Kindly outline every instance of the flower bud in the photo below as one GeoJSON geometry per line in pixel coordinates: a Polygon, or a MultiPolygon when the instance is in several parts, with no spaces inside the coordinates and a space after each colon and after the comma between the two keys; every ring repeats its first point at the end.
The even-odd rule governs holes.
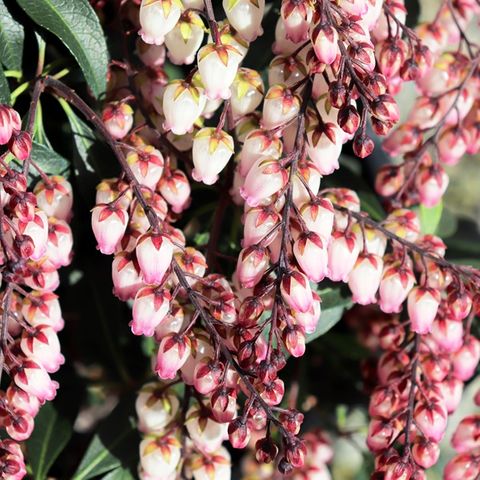
{"type": "Polygon", "coordinates": [[[440,303],[440,294],[438,291],[428,287],[414,287],[410,292],[408,296],[408,312],[411,323],[411,327],[414,332],[421,334],[425,334],[431,332],[432,325],[437,313],[438,307],[440,303]]]}
{"type": "Polygon", "coordinates": [[[145,283],[152,285],[161,284],[164,277],[172,262],[174,246],[168,237],[162,234],[156,233],[147,233],[138,240],[136,248],[136,253],[139,265],[144,278],[145,283]]]}
{"type": "Polygon", "coordinates": [[[194,370],[194,385],[196,390],[203,395],[207,395],[218,388],[224,370],[223,365],[218,362],[207,357],[204,357],[196,366],[194,370]]]}
{"type": "Polygon", "coordinates": [[[13,133],[9,141],[8,146],[10,151],[18,160],[23,161],[27,159],[30,155],[32,147],[32,139],[29,133],[21,130],[13,132],[13,133]]]}
{"type": "Polygon", "coordinates": [[[122,208],[117,204],[110,204],[106,205],[97,205],[92,211],[91,223],[93,232],[97,241],[97,248],[104,254],[108,255],[113,253],[125,233],[128,221],[128,214],[126,210],[122,208]]]}
{"type": "Polygon", "coordinates": [[[160,288],[144,287],[136,294],[132,309],[133,319],[130,325],[133,334],[138,335],[153,336],[156,328],[164,318],[168,312],[170,307],[171,296],[169,292],[160,288]]]}
{"type": "Polygon", "coordinates": [[[400,117],[398,105],[392,96],[388,94],[382,94],[372,101],[370,106],[374,116],[381,121],[394,123],[398,122],[400,117]]]}
{"type": "Polygon", "coordinates": [[[163,126],[167,131],[170,130],[176,135],[183,135],[193,130],[194,124],[200,116],[205,107],[206,99],[202,88],[177,80],[173,80],[165,89],[163,97],[163,112],[165,119],[163,126]]]}
{"type": "Polygon", "coordinates": [[[311,24],[313,15],[313,10],[310,2],[303,0],[299,1],[293,0],[287,0],[282,2],[281,11],[281,17],[284,25],[286,38],[295,43],[299,43],[308,39],[309,28],[311,24]]]}
{"type": "Polygon", "coordinates": [[[211,399],[212,414],[216,421],[221,423],[230,422],[233,418],[236,412],[236,403],[237,393],[233,388],[221,387],[213,392],[211,399]]]}
{"type": "Polygon", "coordinates": [[[303,313],[308,311],[312,305],[312,294],[308,278],[303,274],[294,270],[283,275],[281,283],[281,292],[283,300],[294,310],[297,310],[303,313]]]}
{"type": "Polygon", "coordinates": [[[200,49],[198,53],[198,68],[202,82],[205,87],[205,93],[209,100],[216,100],[220,98],[226,100],[230,98],[231,94],[230,88],[235,78],[239,64],[242,59],[240,52],[233,45],[223,44],[217,45],[210,43],[200,49]]]}
{"type": "Polygon", "coordinates": [[[251,437],[251,433],[249,428],[245,420],[241,417],[237,417],[231,421],[228,427],[229,440],[233,448],[239,449],[243,449],[247,446],[249,442],[251,437]]]}
{"type": "Polygon", "coordinates": [[[36,362],[44,368],[49,373],[55,373],[65,361],[64,357],[60,352],[60,343],[56,333],[50,326],[42,325],[29,332],[25,330],[22,335],[20,347],[26,357],[36,362]]]}
{"type": "Polygon", "coordinates": [[[174,472],[181,459],[181,444],[174,432],[169,431],[165,435],[161,436],[153,435],[145,437],[140,444],[139,448],[140,454],[140,463],[145,472],[153,478],[156,478],[161,471],[162,477],[167,478],[174,472]]]}
{"type": "Polygon", "coordinates": [[[286,169],[282,167],[279,161],[271,158],[259,159],[250,170],[245,180],[244,186],[240,190],[241,195],[249,206],[255,207],[269,197],[281,190],[286,184],[288,180],[288,173],[286,169]]]}
{"type": "Polygon", "coordinates": [[[392,264],[385,267],[379,290],[380,298],[380,307],[383,312],[388,313],[399,313],[402,304],[413,287],[415,280],[413,273],[409,267],[405,265],[392,264]]]}
{"type": "Polygon", "coordinates": [[[480,415],[469,415],[461,420],[452,436],[451,443],[455,450],[459,453],[464,453],[480,447],[480,415]]]}
{"type": "Polygon", "coordinates": [[[13,373],[13,380],[16,384],[16,385],[29,394],[37,397],[41,404],[48,400],[52,400],[56,395],[56,391],[59,385],[56,381],[52,381],[46,370],[39,364],[31,360],[22,360],[22,365],[15,369],[13,373]]]}
{"type": "Polygon", "coordinates": [[[139,183],[153,190],[154,190],[163,173],[164,163],[163,157],[159,150],[150,145],[138,147],[136,150],[130,150],[127,155],[126,159],[134,176],[139,183]]]}
{"type": "Polygon", "coordinates": [[[447,188],[449,183],[449,178],[444,169],[439,165],[433,165],[433,166],[421,169],[415,177],[415,182],[420,198],[421,203],[427,207],[432,207],[438,204],[447,188]]]}
{"type": "Polygon", "coordinates": [[[195,12],[191,10],[186,10],[181,16],[174,28],[165,35],[165,43],[169,60],[175,65],[190,64],[194,62],[197,51],[201,45],[204,37],[204,26],[200,16],[195,12]]]}
{"type": "Polygon", "coordinates": [[[431,335],[435,342],[442,352],[450,353],[455,352],[460,348],[463,342],[463,323],[445,318],[437,318],[433,323],[431,331],[431,335]]]}
{"type": "Polygon", "coordinates": [[[379,287],[383,269],[383,262],[382,258],[376,255],[365,253],[359,255],[354,267],[348,276],[348,284],[353,295],[352,300],[361,305],[367,305],[372,303],[376,303],[376,294],[379,287]]]}
{"type": "Polygon", "coordinates": [[[318,234],[311,231],[301,233],[293,245],[293,251],[295,258],[303,271],[311,281],[318,283],[327,275],[328,269],[328,252],[326,244],[318,234]]]}
{"type": "Polygon", "coordinates": [[[229,0],[223,0],[223,8],[227,16],[228,21],[237,32],[248,42],[252,42],[259,36],[263,34],[263,30],[261,24],[265,9],[265,0],[258,0],[254,1],[248,0],[238,0],[233,2],[229,0]]]}
{"type": "Polygon", "coordinates": [[[453,373],[455,377],[463,381],[469,380],[474,374],[480,359],[480,341],[473,336],[468,336],[460,349],[453,354],[453,373]]]}
{"type": "Polygon", "coordinates": [[[7,433],[11,437],[15,440],[20,442],[27,440],[30,436],[33,430],[34,426],[34,420],[32,416],[28,413],[22,410],[15,408],[10,409],[4,426],[7,433]]]}
{"type": "Polygon", "coordinates": [[[162,339],[160,343],[157,355],[157,359],[155,367],[155,371],[160,378],[164,380],[175,378],[179,369],[184,365],[191,353],[191,341],[187,335],[169,334],[162,339]]]}
{"type": "Polygon", "coordinates": [[[320,62],[329,65],[333,63],[339,53],[338,40],[338,34],[336,29],[328,23],[324,23],[320,22],[313,30],[311,37],[315,54],[320,62]]]}
{"type": "Polygon", "coordinates": [[[37,209],[33,219],[29,221],[25,221],[14,219],[14,221],[21,235],[30,237],[33,243],[34,249],[30,256],[31,259],[38,260],[44,255],[47,249],[48,235],[48,221],[47,217],[43,211],[37,209]]]}
{"type": "Polygon", "coordinates": [[[427,439],[438,443],[443,437],[446,429],[448,416],[446,408],[440,403],[435,401],[432,401],[428,403],[417,403],[417,404],[414,410],[414,419],[418,427],[427,439]]]}
{"type": "Polygon", "coordinates": [[[335,231],[332,235],[330,243],[328,247],[329,262],[328,263],[328,278],[333,281],[341,281],[346,282],[348,281],[348,277],[356,262],[359,254],[359,249],[356,235],[353,231],[345,232],[335,231]]]}
{"type": "Polygon", "coordinates": [[[284,85],[273,85],[268,91],[265,97],[263,108],[261,126],[267,130],[271,130],[286,124],[292,120],[298,115],[300,108],[300,99],[289,88],[284,85]]]}
{"type": "Polygon", "coordinates": [[[102,119],[107,130],[114,139],[119,140],[125,137],[133,126],[133,109],[126,103],[116,102],[112,102],[105,107],[102,114],[102,119]]]}
{"type": "Polygon", "coordinates": [[[269,265],[269,255],[267,250],[265,247],[255,246],[250,246],[240,252],[238,259],[236,272],[241,285],[245,288],[253,288],[261,279],[269,265]]]}
{"type": "Polygon", "coordinates": [[[14,109],[9,106],[4,104],[0,104],[0,145],[6,145],[10,140],[14,131],[20,130],[21,126],[21,121],[18,113],[14,109]]]}
{"type": "Polygon", "coordinates": [[[360,116],[356,108],[352,105],[348,105],[339,109],[338,114],[337,120],[340,127],[343,131],[349,134],[354,134],[357,130],[359,126],[360,122],[360,116]]]}
{"type": "Polygon", "coordinates": [[[456,456],[449,461],[445,467],[443,479],[445,480],[455,480],[459,479],[468,480],[476,480],[480,474],[480,466],[476,455],[473,453],[465,453],[456,456]]]}
{"type": "Polygon", "coordinates": [[[437,463],[440,453],[440,449],[439,444],[428,440],[420,439],[413,444],[412,450],[412,454],[414,459],[417,464],[426,469],[430,468],[437,463]]]}
{"type": "Polygon", "coordinates": [[[139,33],[145,43],[159,45],[163,44],[165,39],[165,35],[173,29],[180,17],[183,5],[180,0],[143,0],[140,7],[139,18],[141,28],[139,33]]]}
{"type": "Polygon", "coordinates": [[[234,144],[233,139],[230,135],[223,131],[208,127],[200,130],[195,136],[193,141],[192,154],[194,166],[192,173],[193,178],[197,181],[201,181],[208,185],[214,184],[218,179],[218,175],[226,166],[234,151],[234,144]]]}
{"type": "Polygon", "coordinates": [[[156,432],[160,433],[175,417],[179,409],[180,403],[176,395],[171,391],[167,389],[159,383],[151,382],[142,386],[138,394],[135,404],[136,411],[139,421],[139,430],[146,433],[152,432],[156,432]]]}
{"type": "Polygon", "coordinates": [[[375,146],[373,140],[368,136],[361,133],[357,133],[354,138],[353,143],[353,149],[355,154],[360,158],[365,158],[370,155],[373,151],[375,146]]]}
{"type": "Polygon", "coordinates": [[[278,448],[273,441],[269,438],[266,437],[258,440],[255,445],[256,455],[255,453],[257,462],[262,463],[270,463],[274,460],[278,453],[278,448]]]}

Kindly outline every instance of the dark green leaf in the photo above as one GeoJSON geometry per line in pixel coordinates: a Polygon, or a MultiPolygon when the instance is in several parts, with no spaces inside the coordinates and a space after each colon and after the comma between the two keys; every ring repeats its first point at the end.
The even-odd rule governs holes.
{"type": "Polygon", "coordinates": [[[96,97],[105,92],[108,61],[108,53],[104,35],[97,16],[87,0],[17,0],[20,5],[34,21],[60,38],[71,52],[79,64],[92,91],[96,97]]]}
{"type": "Polygon", "coordinates": [[[443,208],[443,202],[441,201],[435,206],[430,208],[420,205],[419,210],[419,215],[421,227],[421,232],[424,234],[435,234],[439,225],[442,216],[443,208]]]}
{"type": "Polygon", "coordinates": [[[69,422],[65,418],[61,417],[51,402],[47,402],[41,409],[35,420],[35,428],[31,436],[27,442],[27,455],[33,474],[34,480],[41,480],[46,479],[51,466],[67,444],[72,434],[72,428],[69,422]]]}
{"type": "MultiPolygon", "coordinates": [[[[131,396],[124,400],[116,407],[112,413],[101,425],[98,431],[93,438],[77,470],[71,480],[86,480],[121,468],[127,470],[132,470],[138,459],[138,446],[139,442],[138,433],[133,418],[133,410],[134,398],[131,396]]],[[[119,478],[126,479],[131,477],[107,477],[110,478],[119,478]]]]}
{"type": "MultiPolygon", "coordinates": [[[[9,104],[10,102],[10,92],[8,83],[6,78],[1,67],[0,68],[0,103],[4,103],[9,104]]],[[[0,22],[1,24],[1,19],[0,22]]]]}
{"type": "Polygon", "coordinates": [[[317,292],[322,300],[322,310],[316,331],[306,336],[306,343],[309,343],[327,332],[336,325],[341,318],[345,309],[352,305],[351,299],[341,287],[334,288],[328,288],[317,292]]]}
{"type": "Polygon", "coordinates": [[[21,70],[24,38],[24,27],[16,21],[12,16],[6,6],[4,0],[0,0],[0,61],[4,64],[6,68],[13,70],[21,70]]]}
{"type": "MultiPolygon", "coordinates": [[[[46,146],[33,141],[31,156],[32,160],[48,175],[60,175],[68,177],[70,172],[70,162],[58,153],[46,146]]],[[[29,182],[31,182],[38,178],[38,174],[35,168],[31,167],[29,173],[29,182]]]]}
{"type": "Polygon", "coordinates": [[[67,116],[73,136],[74,143],[75,147],[73,157],[74,174],[78,178],[78,182],[82,195],[87,202],[92,202],[91,193],[95,191],[95,187],[103,176],[99,165],[97,159],[102,157],[97,150],[98,142],[96,142],[96,137],[93,131],[84,121],[80,119],[65,100],[58,99],[67,116]]]}

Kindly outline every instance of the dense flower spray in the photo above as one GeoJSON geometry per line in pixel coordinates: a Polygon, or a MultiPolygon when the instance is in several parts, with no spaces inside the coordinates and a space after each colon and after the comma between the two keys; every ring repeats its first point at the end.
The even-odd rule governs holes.
{"type": "MultiPolygon", "coordinates": [[[[274,465],[279,474],[299,478],[330,479],[331,447],[321,431],[302,431],[303,415],[285,396],[291,388],[280,377],[289,357],[301,357],[323,318],[319,281],[343,282],[363,310],[352,310],[350,322],[376,357],[375,368],[363,372],[371,387],[367,444],[375,456],[374,479],[425,479],[425,470],[436,463],[449,416],[458,406],[464,382],[471,378],[480,357],[479,341],[472,335],[472,318],[479,310],[479,271],[447,262],[442,239],[422,233],[413,205],[436,206],[449,185],[444,165],[456,164],[464,153],[478,151],[478,53],[463,29],[479,10],[473,3],[444,2],[433,22],[413,30],[405,25],[406,11],[402,1],[282,0],[278,15],[272,59],[264,76],[247,64],[250,43],[263,34],[264,0],[232,0],[221,2],[225,19],[218,21],[211,1],[145,0],[122,2],[118,14],[126,34],[138,30],[136,57],[112,61],[103,112],[99,115],[55,77],[41,79],[43,87],[73,104],[97,129],[114,152],[122,173],[99,183],[90,223],[100,251],[112,257],[113,294],[132,305],[131,333],[153,338],[152,380],[139,390],[136,405],[140,433],[138,476],[142,479],[231,479],[231,457],[223,442],[228,440],[233,448],[249,448],[258,463],[274,465]],[[321,188],[327,177],[339,169],[343,146],[348,143],[359,158],[370,156],[380,135],[385,150],[403,161],[381,167],[374,184],[385,201],[386,217],[379,223],[363,211],[358,193],[349,187],[321,188]],[[188,247],[185,234],[175,223],[190,205],[191,189],[196,181],[221,192],[207,249],[188,247]],[[217,272],[219,231],[229,201],[242,210],[243,237],[232,276],[217,272]],[[404,82],[415,82],[420,94],[414,109],[403,124],[395,97],[404,82]],[[167,59],[190,70],[183,78],[169,80],[163,65],[167,59]]],[[[3,321],[16,320],[7,340],[11,359],[4,353],[4,364],[13,381],[2,403],[3,424],[15,441],[29,437],[38,405],[54,397],[57,385],[48,376],[63,363],[56,334],[63,324],[54,291],[58,283],[56,269],[69,262],[71,187],[62,177],[42,178],[32,194],[27,192],[25,172],[16,174],[5,161],[2,170],[4,280],[3,321]]],[[[446,466],[445,479],[478,477],[478,421],[467,417],[451,440],[459,455],[446,466]]],[[[29,168],[29,132],[21,132],[19,117],[10,107],[0,107],[0,143],[29,168]]],[[[17,479],[25,474],[21,452],[14,443],[2,442],[0,466],[17,479]]]]}
{"type": "MultiPolygon", "coordinates": [[[[325,278],[347,283],[354,302],[364,305],[377,304],[383,315],[374,346],[382,349],[370,405],[371,420],[367,443],[376,456],[375,475],[379,478],[424,478],[424,471],[436,462],[449,415],[457,406],[463,382],[469,379],[478,360],[477,340],[469,334],[472,300],[480,278],[475,270],[451,265],[444,259],[445,247],[439,238],[421,234],[419,220],[409,207],[420,202],[429,208],[438,202],[449,184],[443,165],[455,163],[465,151],[477,151],[474,115],[478,60],[462,30],[477,8],[444,3],[434,22],[414,30],[406,26],[403,2],[282,1],[272,61],[268,70],[268,89],[257,72],[242,64],[250,42],[262,33],[260,23],[264,3],[250,0],[223,3],[227,21],[219,25],[209,1],[200,6],[198,19],[172,2],[142,2],[139,16],[143,41],[139,54],[146,67],[161,71],[165,53],[156,46],[164,42],[173,62],[190,63],[197,48],[197,67],[185,79],[168,82],[153,88],[131,82],[131,94],[139,95],[140,116],[147,126],[125,135],[120,161],[127,178],[109,182],[108,203],[100,187],[97,208],[110,213],[91,217],[100,249],[115,254],[112,273],[117,297],[134,300],[132,333],[153,336],[159,345],[153,367],[161,382],[145,386],[139,395],[137,409],[144,440],[140,447],[140,477],[153,479],[163,470],[173,479],[186,470],[195,478],[230,478],[228,452],[220,445],[227,437],[235,449],[252,445],[258,462],[274,462],[281,473],[308,476],[310,465],[319,469],[311,478],[329,478],[328,470],[308,462],[308,443],[299,436],[303,416],[295,410],[279,408],[287,388],[279,376],[288,356],[304,355],[307,337],[321,321],[321,301],[315,286],[325,278]],[[214,272],[215,253],[210,244],[206,256],[186,244],[182,233],[171,224],[188,204],[188,178],[211,185],[224,175],[233,180],[229,188],[234,203],[243,207],[244,236],[232,280],[214,272]],[[321,189],[322,178],[338,169],[342,145],[350,140],[355,154],[364,159],[374,149],[373,134],[387,137],[383,146],[390,154],[404,156],[404,164],[384,166],[375,181],[379,194],[388,198],[386,220],[380,225],[363,213],[357,193],[347,188],[321,189]],[[394,96],[406,81],[416,81],[421,94],[408,120],[395,129],[401,116],[394,96]],[[449,47],[431,34],[437,27],[467,46],[467,53],[443,51],[449,47]],[[160,148],[163,172],[149,158],[136,167],[143,150],[160,148]],[[180,377],[189,394],[180,401],[167,382],[180,377]],[[204,17],[211,36],[202,44],[199,19],[204,17]],[[206,123],[223,104],[216,124],[206,123]],[[140,400],[154,389],[156,402],[140,400]],[[187,461],[179,455],[181,447],[192,452],[187,461]],[[238,124],[248,119],[248,128],[239,135],[238,124]],[[188,28],[188,45],[179,45],[188,28]],[[143,209],[145,221],[138,221],[138,208],[143,209]],[[409,321],[400,321],[398,315],[404,311],[409,321]],[[191,156],[180,144],[191,144],[191,156]],[[151,414],[160,420],[148,426],[151,414]],[[115,228],[100,226],[110,220],[115,228]],[[187,439],[180,427],[185,422],[187,439]]],[[[119,126],[104,124],[114,139],[119,126]]],[[[119,98],[112,92],[111,103],[118,109],[119,98]]]]}
{"type": "Polygon", "coordinates": [[[10,380],[5,390],[0,392],[0,406],[1,424],[10,438],[2,440],[0,447],[0,469],[3,479],[22,479],[26,473],[23,453],[18,443],[29,438],[34,427],[35,417],[43,404],[56,396],[58,385],[49,375],[56,372],[64,362],[57,334],[64,326],[58,298],[54,292],[59,284],[58,268],[70,264],[73,244],[72,232],[68,223],[72,215],[72,187],[66,179],[60,176],[48,176],[30,158],[32,146],[31,130],[22,130],[20,117],[17,111],[6,105],[0,105],[0,144],[9,147],[0,157],[0,188],[1,192],[0,223],[2,302],[1,307],[2,315],[0,372],[7,371],[10,380]],[[30,170],[39,175],[37,182],[29,185],[28,178],[30,170]]]}

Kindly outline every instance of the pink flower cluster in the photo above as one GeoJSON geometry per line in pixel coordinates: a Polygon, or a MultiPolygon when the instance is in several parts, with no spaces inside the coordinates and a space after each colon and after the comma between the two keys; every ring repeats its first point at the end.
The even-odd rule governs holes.
{"type": "MultiPolygon", "coordinates": [[[[142,0],[140,6],[130,5],[124,22],[140,30],[136,53],[144,66],[134,73],[130,59],[113,63],[103,121],[116,148],[124,175],[100,183],[91,223],[101,253],[113,254],[112,275],[115,296],[132,303],[132,333],[155,338],[156,346],[153,369],[160,380],[182,380],[189,393],[183,409],[169,384],[147,384],[139,394],[137,408],[142,434],[140,474],[143,479],[175,478],[185,466],[196,480],[211,476],[230,479],[229,456],[220,445],[227,435],[234,448],[243,448],[253,442],[257,461],[267,463],[275,461],[281,473],[308,472],[308,445],[298,436],[304,416],[293,408],[281,409],[286,387],[279,375],[289,356],[303,356],[308,337],[321,321],[321,301],[316,285],[324,279],[348,284],[355,304],[377,304],[384,314],[408,313],[408,322],[392,316],[369,341],[385,351],[377,365],[377,389],[372,396],[369,447],[377,454],[377,478],[404,478],[392,474],[405,466],[409,478],[424,478],[423,470],[431,463],[464,381],[472,375],[479,356],[478,341],[470,334],[468,320],[478,279],[471,271],[451,268],[444,258],[445,246],[438,237],[420,234],[420,221],[409,207],[419,199],[404,201],[405,177],[419,169],[420,200],[432,206],[445,190],[449,180],[433,158],[412,168],[388,166],[380,172],[376,184],[381,195],[392,197],[400,193],[381,226],[363,214],[357,192],[347,188],[320,189],[323,178],[337,170],[343,145],[350,140],[355,154],[364,159],[375,146],[367,131],[368,122],[377,135],[387,135],[400,120],[399,108],[394,98],[405,81],[416,80],[423,96],[417,125],[396,129],[384,144],[391,151],[415,143],[414,148],[396,152],[426,157],[430,154],[412,134],[430,120],[429,128],[451,126],[467,119],[477,87],[476,62],[459,52],[443,58],[429,47],[427,29],[414,31],[405,26],[406,11],[402,1],[337,1],[283,0],[275,32],[274,57],[268,68],[268,89],[258,71],[242,66],[251,41],[262,34],[261,22],[266,2],[249,0],[223,1],[226,21],[216,22],[210,1],[142,0]],[[234,203],[243,207],[243,241],[232,280],[215,272],[216,239],[208,246],[208,261],[200,250],[188,246],[183,232],[173,225],[190,201],[190,178],[208,185],[217,184],[221,173],[234,203]],[[164,67],[166,55],[175,64],[195,65],[185,79],[168,80],[164,67]],[[438,76],[447,90],[443,98],[432,97],[438,76]],[[193,449],[192,460],[181,459],[182,441],[193,449]],[[392,447],[403,444],[407,453],[401,457],[392,447]],[[189,434],[184,440],[179,427],[184,425],[189,434]],[[435,117],[437,104],[445,117],[435,117]],[[206,26],[211,33],[204,44],[206,26]],[[134,97],[136,110],[127,103],[134,97]],[[218,122],[211,124],[218,109],[218,122]],[[273,426],[281,435],[272,436],[273,426]]],[[[439,128],[433,137],[441,153],[446,132],[439,128]]],[[[466,20],[476,8],[465,5],[466,20]]]]}
{"type": "Polygon", "coordinates": [[[480,148],[480,126],[478,122],[479,88],[478,60],[475,58],[470,41],[463,30],[479,12],[479,6],[474,2],[445,2],[442,6],[432,22],[419,25],[416,33],[428,51],[432,61],[424,75],[416,80],[420,94],[416,100],[405,122],[384,141],[383,147],[391,156],[403,156],[403,162],[397,165],[389,165],[382,168],[377,176],[376,189],[379,194],[409,206],[420,202],[428,207],[435,206],[440,201],[448,186],[449,180],[444,167],[457,164],[464,155],[477,153],[480,148]],[[457,43],[460,48],[452,48],[457,43]]]}
{"type": "MultiPolygon", "coordinates": [[[[0,236],[3,292],[2,297],[2,359],[2,367],[9,375],[11,382],[5,391],[0,392],[0,423],[10,437],[19,442],[27,439],[33,430],[35,417],[43,403],[55,397],[58,383],[50,378],[50,374],[56,372],[64,362],[57,333],[64,325],[57,295],[52,292],[59,286],[58,268],[70,264],[73,239],[69,224],[73,200],[71,184],[61,176],[48,177],[40,170],[41,179],[30,192],[27,185],[28,168],[23,172],[15,169],[7,161],[7,152],[0,157],[0,236]]],[[[28,133],[20,130],[20,116],[10,107],[0,104],[0,144],[8,144],[11,154],[28,165],[31,149],[31,139],[28,133]]],[[[0,467],[8,479],[19,479],[26,475],[22,452],[17,444],[9,440],[4,440],[0,448],[1,454],[0,467]]]]}

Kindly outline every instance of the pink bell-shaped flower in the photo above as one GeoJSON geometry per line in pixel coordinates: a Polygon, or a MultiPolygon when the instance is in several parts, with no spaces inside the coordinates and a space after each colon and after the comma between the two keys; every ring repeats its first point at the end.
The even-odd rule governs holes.
{"type": "Polygon", "coordinates": [[[173,80],[165,89],[163,96],[163,113],[165,117],[165,121],[163,125],[166,131],[171,130],[174,135],[182,135],[192,131],[195,123],[200,116],[205,107],[207,98],[204,94],[203,88],[195,86],[190,83],[183,82],[180,80],[173,80]]]}
{"type": "Polygon", "coordinates": [[[235,78],[239,64],[242,59],[242,55],[234,46],[226,44],[217,45],[210,43],[200,49],[198,53],[198,68],[202,82],[205,87],[206,96],[211,100],[216,100],[220,98],[226,100],[230,98],[231,94],[230,88],[235,78]]]}
{"type": "Polygon", "coordinates": [[[166,336],[161,340],[157,355],[155,371],[162,380],[173,379],[185,363],[190,355],[191,351],[191,342],[189,337],[185,335],[181,335],[173,333],[166,336]]]}
{"type": "Polygon", "coordinates": [[[170,306],[171,296],[169,292],[160,288],[145,287],[139,290],[135,298],[132,311],[133,319],[130,324],[133,334],[138,335],[153,336],[156,328],[168,313],[170,306]]]}
{"type": "Polygon", "coordinates": [[[125,233],[129,217],[127,211],[118,204],[98,205],[93,208],[91,222],[93,232],[97,241],[97,248],[104,254],[112,254],[125,233]]]}
{"type": "Polygon", "coordinates": [[[161,283],[172,261],[173,255],[174,245],[167,236],[159,233],[152,232],[144,234],[138,241],[136,248],[136,253],[138,262],[144,278],[145,283],[152,285],[161,283]]]}
{"type": "Polygon", "coordinates": [[[192,173],[193,178],[210,186],[218,180],[218,175],[226,166],[234,151],[234,145],[233,138],[228,134],[222,130],[218,130],[214,128],[207,127],[200,130],[194,137],[192,151],[192,155],[194,166],[192,173]]]}
{"type": "Polygon", "coordinates": [[[139,18],[141,28],[139,33],[145,43],[159,45],[163,44],[165,39],[165,35],[173,29],[180,17],[183,7],[181,0],[143,0],[140,7],[139,18]]]}
{"type": "Polygon", "coordinates": [[[286,169],[282,167],[279,161],[271,158],[257,160],[257,161],[250,170],[240,191],[241,195],[249,206],[255,207],[263,201],[278,192],[284,187],[288,180],[288,173],[286,169]]]}
{"type": "Polygon", "coordinates": [[[415,287],[409,292],[407,305],[409,317],[411,322],[411,327],[414,332],[421,334],[425,334],[430,332],[437,313],[440,302],[440,295],[439,291],[428,287],[419,286],[421,287],[415,287]]]}
{"type": "Polygon", "coordinates": [[[367,253],[363,253],[359,255],[354,267],[348,277],[348,285],[353,294],[352,299],[356,304],[365,305],[376,303],[376,294],[379,287],[383,269],[383,262],[382,258],[376,255],[367,253]]]}

